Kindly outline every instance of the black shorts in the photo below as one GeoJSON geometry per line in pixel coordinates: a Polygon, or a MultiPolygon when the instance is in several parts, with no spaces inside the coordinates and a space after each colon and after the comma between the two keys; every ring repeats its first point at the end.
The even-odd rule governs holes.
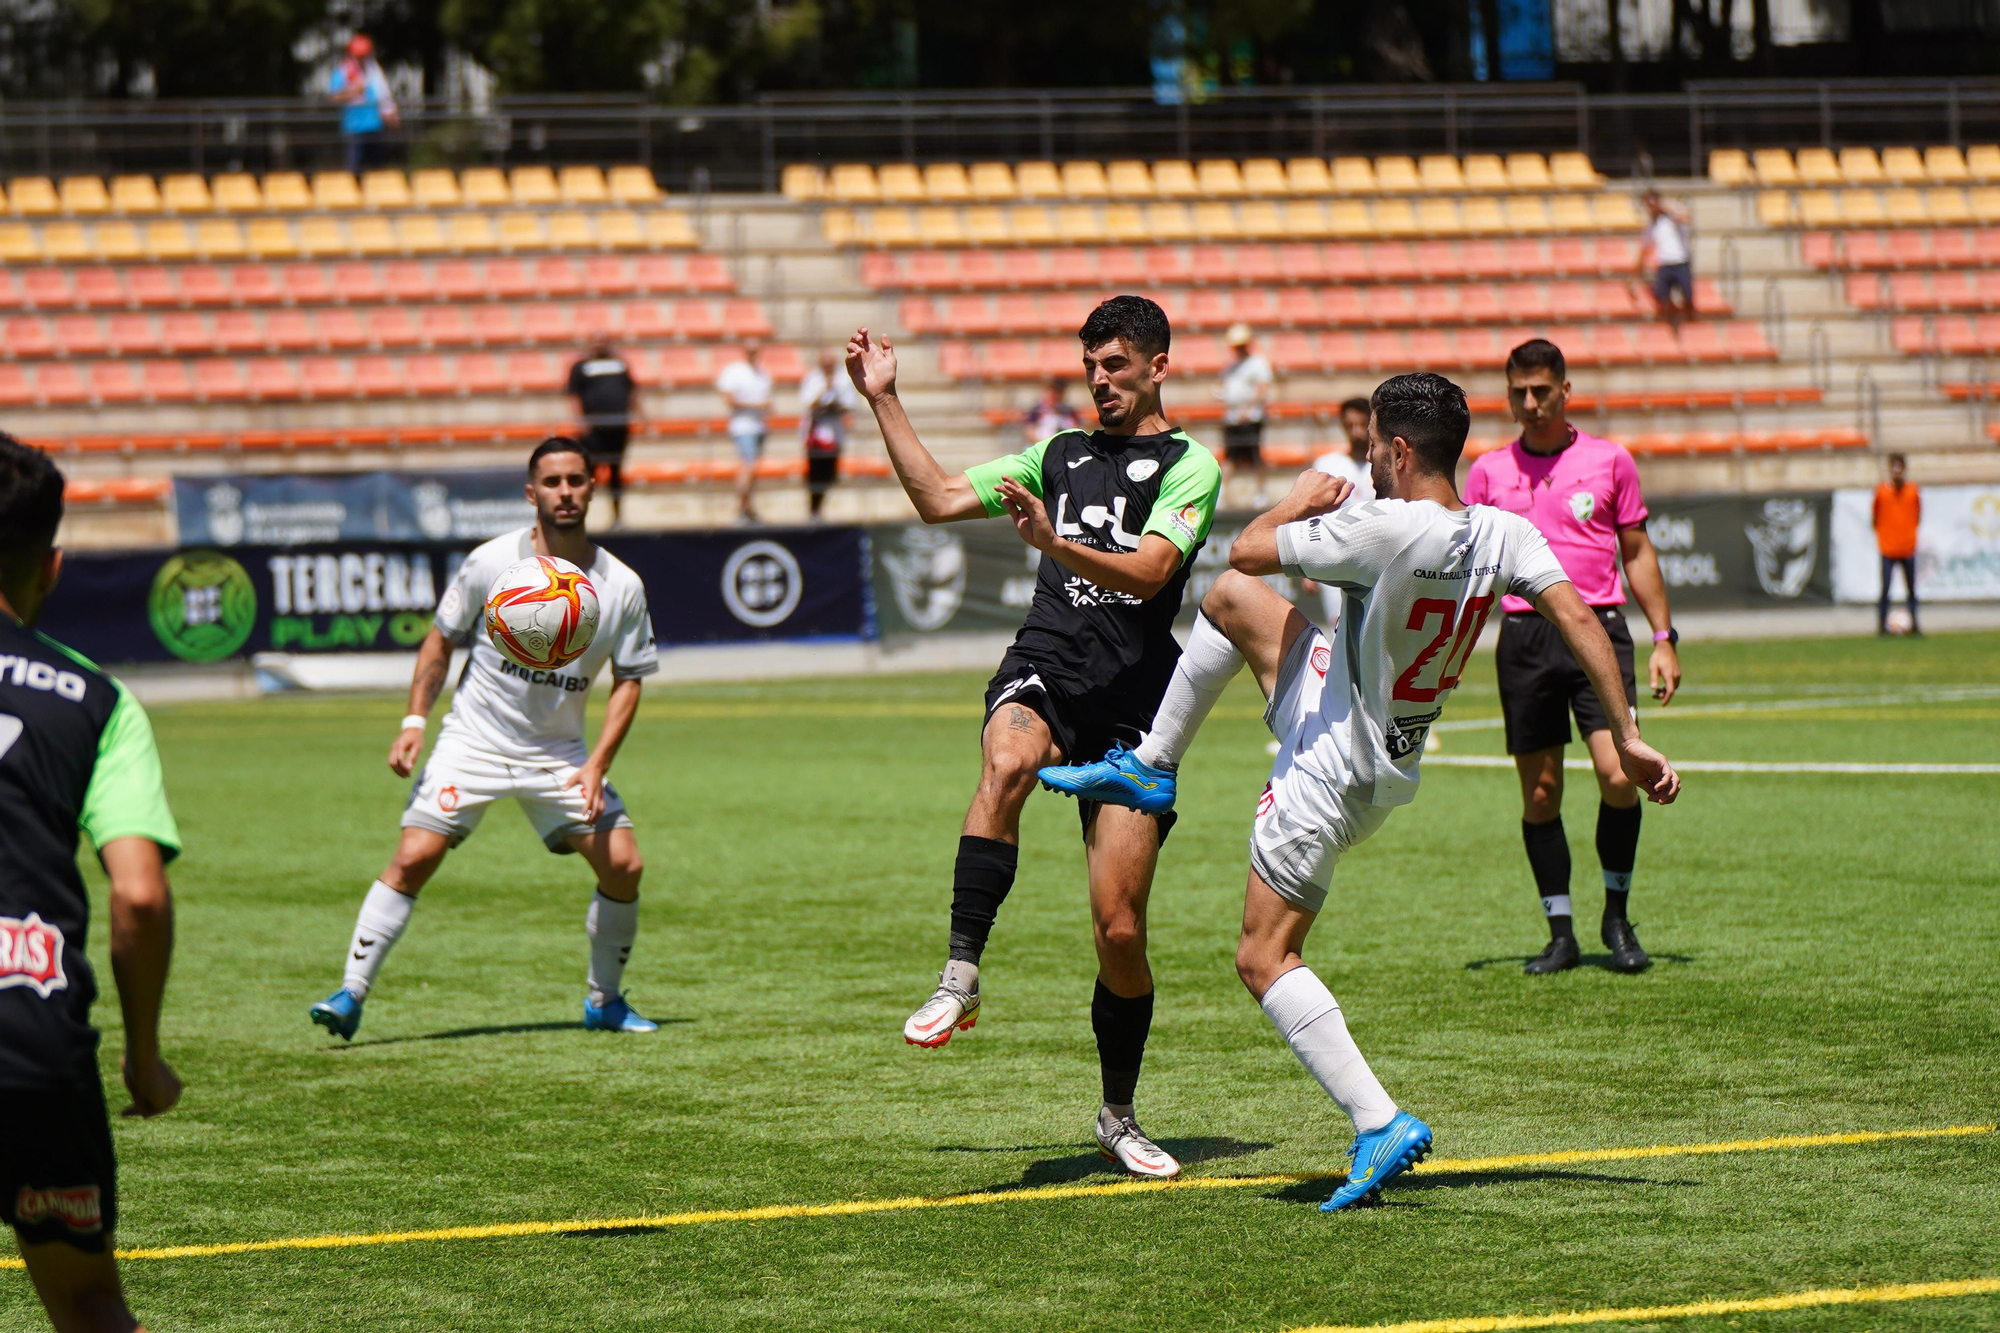
{"type": "Polygon", "coordinates": [[[1263,422],[1244,422],[1224,425],[1225,459],[1233,465],[1257,467],[1262,466],[1261,441],[1263,422]]]}
{"type": "Polygon", "coordinates": [[[582,440],[594,475],[616,494],[622,491],[622,465],[629,440],[629,427],[597,425],[587,431],[582,440]]]}
{"type": "MultiPolygon", "coordinates": [[[[1157,699],[1141,713],[1131,691],[1107,690],[1080,695],[1045,684],[1038,665],[1010,649],[986,689],[982,731],[1001,706],[1017,703],[1042,717],[1066,765],[1096,761],[1115,745],[1136,746],[1151,724],[1157,699]]],[[[1094,801],[1079,801],[1080,826],[1087,835],[1100,805],[1094,801]]],[[[1162,846],[1178,816],[1172,811],[1155,817],[1162,846]]]]}
{"type": "Polygon", "coordinates": [[[838,453],[817,453],[809,452],[806,456],[806,479],[809,490],[822,494],[834,484],[837,478],[839,457],[838,453]]]}
{"type": "Polygon", "coordinates": [[[87,1253],[103,1253],[116,1223],[116,1170],[113,1144],[101,1083],[94,1067],[72,1082],[33,1088],[0,1088],[0,1219],[17,1231],[26,1244],[62,1242],[87,1253]]]}
{"type": "MultiPolygon", "coordinates": [[[[1518,755],[1565,745],[1573,740],[1568,717],[1573,711],[1578,731],[1584,735],[1610,727],[1604,707],[1554,625],[1535,612],[1507,613],[1502,624],[1495,656],[1508,753],[1518,755]]],[[[1621,670],[1628,708],[1637,705],[1633,642],[1620,607],[1594,608],[1612,643],[1621,670]]]]}

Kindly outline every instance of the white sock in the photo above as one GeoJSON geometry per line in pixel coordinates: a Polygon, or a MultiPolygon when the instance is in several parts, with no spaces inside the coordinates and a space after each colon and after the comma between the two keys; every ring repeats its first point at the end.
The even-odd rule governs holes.
{"type": "Polygon", "coordinates": [[[386,957],[407,926],[416,901],[378,879],[371,884],[359,913],[348,953],[343,986],[359,998],[365,1000],[386,957]]]}
{"type": "Polygon", "coordinates": [[[1309,967],[1301,966],[1283,975],[1269,988],[1260,1003],[1265,1013],[1300,1061],[1325,1090],[1350,1116],[1357,1133],[1366,1133],[1388,1124],[1397,1113],[1397,1106],[1381,1086],[1350,1035],[1336,1000],[1309,967]]]}
{"type": "Polygon", "coordinates": [[[1608,891],[1623,892],[1629,893],[1634,872],[1619,872],[1603,869],[1602,874],[1605,887],[1608,891]]]}
{"type": "Polygon", "coordinates": [[[636,935],[639,905],[637,900],[622,902],[610,899],[600,891],[594,894],[587,911],[586,924],[590,956],[588,983],[591,1003],[599,1006],[622,993],[622,978],[636,935]]]}
{"type": "Polygon", "coordinates": [[[1565,894],[1546,896],[1540,900],[1546,917],[1573,915],[1571,894],[1565,894]]]}
{"type": "Polygon", "coordinates": [[[948,961],[945,967],[941,983],[955,984],[969,994],[977,994],[979,974],[979,967],[977,963],[954,959],[948,961]]]}
{"type": "Polygon", "coordinates": [[[1199,614],[1158,709],[1151,729],[1133,751],[1138,760],[1153,767],[1170,770],[1176,769],[1195,735],[1229,683],[1246,662],[1240,651],[1204,614],[1199,614]]]}

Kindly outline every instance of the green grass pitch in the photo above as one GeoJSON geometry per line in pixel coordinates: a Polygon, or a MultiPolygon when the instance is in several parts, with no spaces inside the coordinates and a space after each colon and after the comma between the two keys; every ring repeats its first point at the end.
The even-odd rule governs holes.
{"type": "MultiPolygon", "coordinates": [[[[898,1030],[941,961],[956,833],[977,772],[975,675],[662,689],[648,694],[614,777],[636,818],[649,869],[628,992],[664,1028],[648,1039],[580,1031],[587,869],[544,853],[517,811],[499,806],[426,892],[349,1048],[308,1024],[305,1009],[334,986],[358,899],[391,848],[405,789],[383,766],[399,699],[305,697],[153,709],[188,852],[173,871],[181,916],[165,1039],[189,1092],[172,1116],[119,1127],[123,1246],[150,1246],[927,1195],[1113,1179],[1088,1137],[1098,1077],[1087,1015],[1093,972],[1074,807],[1044,793],[1029,803],[1020,879],[987,953],[981,1025],[936,1053],[905,1047],[898,1030]]],[[[1326,1183],[1016,1202],[947,1210],[128,1262],[127,1288],[152,1330],[1261,1330],[1627,1306],[2000,1274],[2000,1135],[1806,1150],[1411,1177],[1374,1210],[1322,1217],[1326,1183]]],[[[1630,978],[1594,966],[1540,981],[1519,972],[1545,936],[1520,845],[1511,773],[1432,767],[1417,802],[1344,862],[1308,950],[1392,1094],[1436,1126],[1438,1155],[1451,1158],[1993,1121],[2000,1063],[2000,776],[1691,774],[1675,808],[1647,811],[1632,912],[1657,967],[1630,978]]],[[[1161,998],[1139,1102],[1142,1121],[1199,1175],[1313,1172],[1342,1167],[1349,1128],[1287,1052],[1232,974],[1250,812],[1269,761],[1247,677],[1196,744],[1153,900],[1151,949],[1161,998]]],[[[1689,691],[1646,732],[1676,759],[1990,762],[2000,755],[2000,635],[1688,646],[1689,691]]],[[[2000,1330],[2000,1296],[1659,1322],[1689,1330],[2000,1330]]],[[[1595,956],[1594,786],[1573,773],[1567,812],[1581,933],[1595,956]]],[[[1490,658],[1477,658],[1446,713],[1455,722],[1497,716],[1490,658]]],[[[24,1275],[0,1272],[0,1329],[41,1326],[24,1275]]],[[[1447,733],[1446,754],[1500,754],[1497,728],[1447,733]]],[[[97,1012],[116,1051],[117,1009],[107,996],[97,1012]]],[[[91,950],[108,982],[100,901],[91,950]]]]}

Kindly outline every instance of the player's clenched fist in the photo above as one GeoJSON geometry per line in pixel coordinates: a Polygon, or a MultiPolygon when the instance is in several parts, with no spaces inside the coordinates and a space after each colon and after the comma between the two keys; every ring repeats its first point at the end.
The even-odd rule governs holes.
{"type": "Polygon", "coordinates": [[[389,766],[398,777],[408,777],[413,770],[422,749],[425,734],[422,728],[410,727],[402,730],[392,743],[388,758],[389,766]]]}
{"type": "Polygon", "coordinates": [[[1332,512],[1345,501],[1354,488],[1352,482],[1315,469],[1308,469],[1300,475],[1286,501],[1287,512],[1299,518],[1309,517],[1332,512]]]}
{"type": "Polygon", "coordinates": [[[895,388],[897,365],[892,346],[887,339],[873,340],[866,327],[858,328],[846,347],[845,361],[849,375],[858,392],[871,401],[892,394],[895,388]]]}

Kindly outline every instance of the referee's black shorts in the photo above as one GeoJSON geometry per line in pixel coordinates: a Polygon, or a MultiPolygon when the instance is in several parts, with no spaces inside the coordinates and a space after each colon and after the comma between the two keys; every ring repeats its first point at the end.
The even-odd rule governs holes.
{"type": "MultiPolygon", "coordinates": [[[[1507,614],[1502,623],[1496,652],[1499,693],[1504,717],[1507,753],[1518,755],[1566,745],[1574,739],[1569,724],[1573,712],[1578,732],[1585,736],[1610,727],[1605,709],[1555,626],[1534,611],[1507,614]]],[[[1593,608],[1613,645],[1621,671],[1628,710],[1637,707],[1633,643],[1623,612],[1618,606],[1593,608]]]]}

